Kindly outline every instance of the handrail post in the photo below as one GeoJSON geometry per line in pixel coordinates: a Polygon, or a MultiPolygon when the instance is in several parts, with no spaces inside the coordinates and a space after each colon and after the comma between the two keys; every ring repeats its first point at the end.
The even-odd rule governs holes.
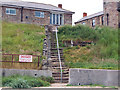
{"type": "Polygon", "coordinates": [[[13,62],[13,54],[12,56],[12,64],[13,62]]]}
{"type": "Polygon", "coordinates": [[[38,57],[38,68],[39,66],[39,55],[38,57]]]}

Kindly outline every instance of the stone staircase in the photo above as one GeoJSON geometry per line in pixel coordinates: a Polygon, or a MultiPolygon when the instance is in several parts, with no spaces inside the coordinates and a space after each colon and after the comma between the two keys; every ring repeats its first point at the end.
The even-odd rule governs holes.
{"type": "MultiPolygon", "coordinates": [[[[58,54],[58,49],[56,48],[57,46],[55,35],[55,34],[52,35],[51,48],[51,61],[52,71],[52,75],[55,81],[55,83],[61,83],[61,72],[59,59],[58,54]]],[[[63,49],[61,48],[59,48],[60,53],[60,57],[62,66],[62,83],[68,83],[69,77],[69,70],[65,65],[63,55],[63,49]]]]}
{"type": "MultiPolygon", "coordinates": [[[[45,55],[50,58],[49,65],[48,65],[52,71],[52,75],[54,79],[55,83],[61,83],[61,73],[60,64],[58,56],[58,53],[57,44],[55,32],[50,31],[52,32],[46,31],[46,35],[47,39],[46,37],[45,41],[47,44],[46,48],[47,47],[48,47],[47,50],[49,51],[44,51],[45,55]]],[[[68,83],[69,77],[69,69],[65,66],[63,54],[63,49],[61,48],[59,48],[61,61],[62,65],[62,83],[68,83]]]]}

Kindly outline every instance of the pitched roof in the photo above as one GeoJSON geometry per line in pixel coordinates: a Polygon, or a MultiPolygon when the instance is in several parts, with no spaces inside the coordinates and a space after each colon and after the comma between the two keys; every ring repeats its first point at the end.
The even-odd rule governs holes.
{"type": "Polygon", "coordinates": [[[32,9],[38,9],[48,11],[56,11],[66,13],[72,13],[73,15],[74,12],[68,10],[62,9],[52,5],[48,4],[39,3],[33,2],[19,1],[7,1],[3,2],[5,1],[0,1],[0,5],[5,6],[18,7],[22,7],[32,9]]]}
{"type": "Polygon", "coordinates": [[[102,10],[101,12],[96,13],[82,18],[76,22],[75,23],[83,21],[89,19],[99,16],[104,14],[102,10]]]}

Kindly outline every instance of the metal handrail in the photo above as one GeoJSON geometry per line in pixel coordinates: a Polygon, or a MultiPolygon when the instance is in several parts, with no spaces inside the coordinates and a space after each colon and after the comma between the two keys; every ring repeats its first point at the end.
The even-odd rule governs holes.
{"type": "Polygon", "coordinates": [[[58,39],[57,30],[58,32],[57,28],[57,26],[55,32],[56,30],[56,36],[57,44],[58,56],[60,64],[61,76],[61,84],[62,82],[62,66],[60,54],[59,47],[58,39]]]}

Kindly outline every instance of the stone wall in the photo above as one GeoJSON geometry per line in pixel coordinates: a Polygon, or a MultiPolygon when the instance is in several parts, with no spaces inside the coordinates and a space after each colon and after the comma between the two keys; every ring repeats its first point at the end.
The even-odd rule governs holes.
{"type": "Polygon", "coordinates": [[[45,76],[48,77],[52,77],[52,72],[49,70],[29,70],[15,69],[0,69],[0,71],[3,77],[4,76],[9,76],[17,74],[22,75],[27,75],[35,77],[45,76]]]}
{"type": "Polygon", "coordinates": [[[116,86],[120,85],[120,83],[117,83],[120,82],[120,80],[119,82],[118,79],[118,70],[109,70],[95,69],[70,69],[69,84],[76,85],[86,85],[95,84],[109,86],[116,86]]]}
{"type": "Polygon", "coordinates": [[[105,19],[104,25],[106,26],[115,27],[113,28],[118,28],[118,13],[117,9],[118,5],[118,2],[106,2],[106,0],[104,0],[103,7],[104,11],[103,9],[104,13],[104,21],[105,19]],[[108,26],[107,23],[107,13],[108,15],[108,26]]]}

